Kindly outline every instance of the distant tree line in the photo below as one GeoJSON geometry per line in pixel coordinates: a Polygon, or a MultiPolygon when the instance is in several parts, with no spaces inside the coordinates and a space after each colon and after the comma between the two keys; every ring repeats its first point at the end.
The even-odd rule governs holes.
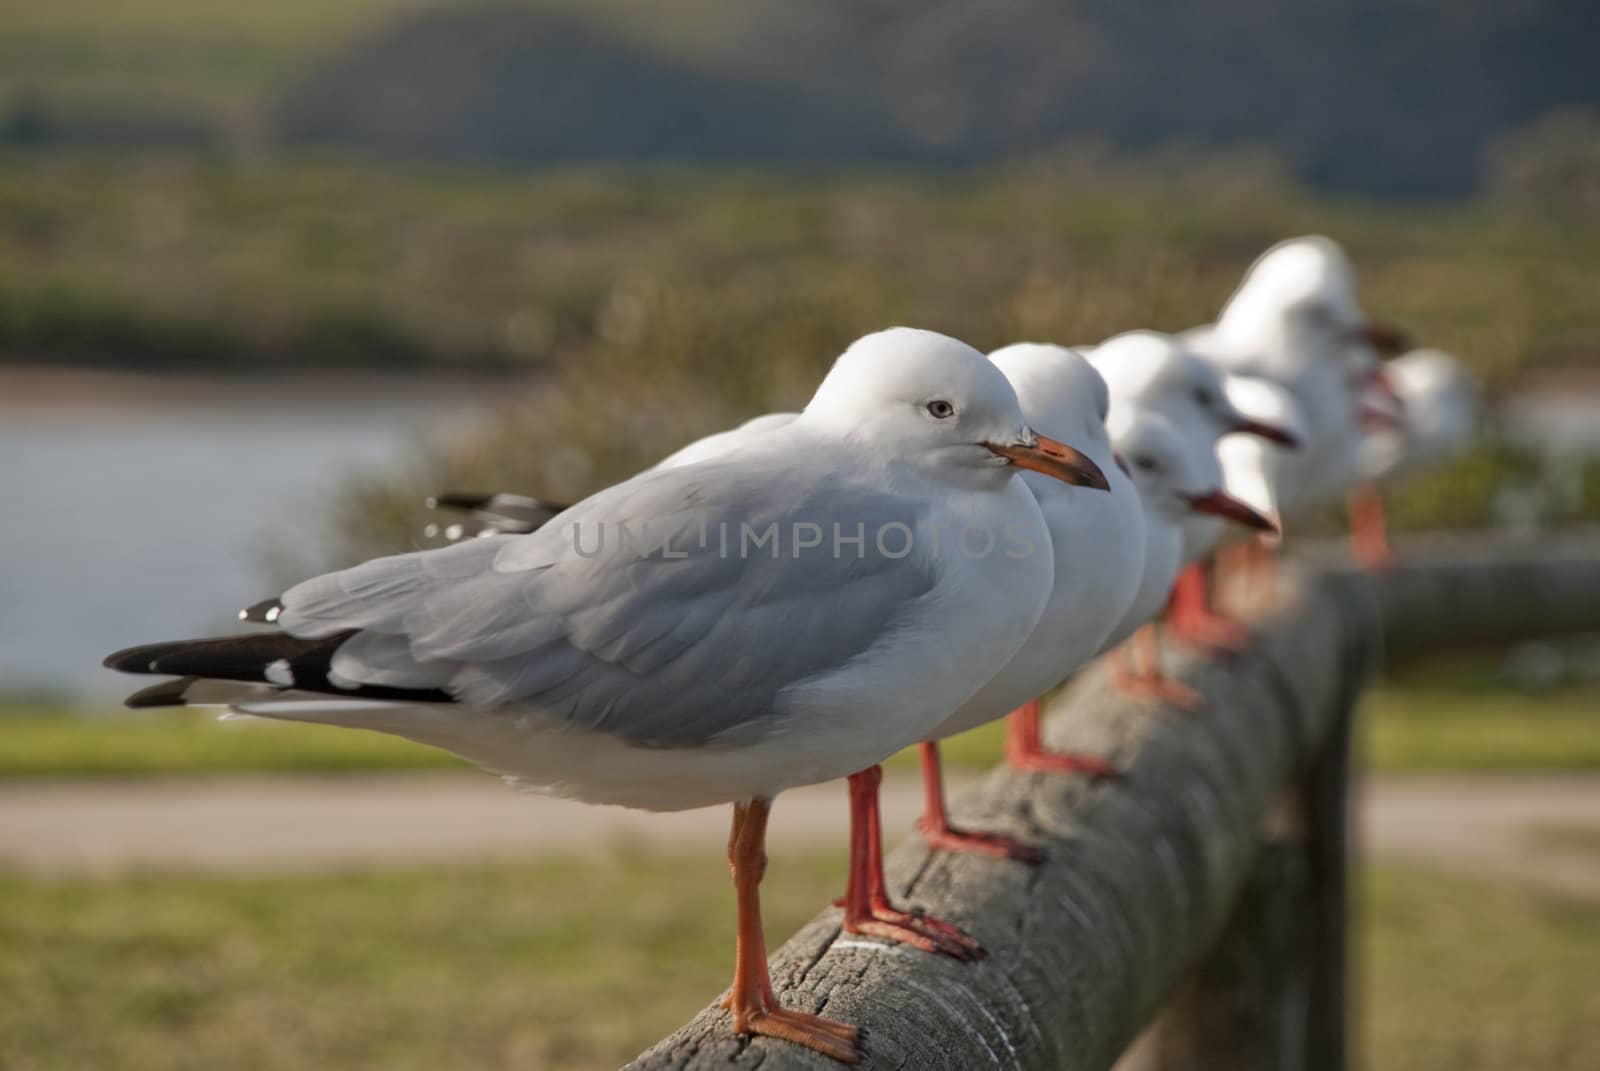
{"type": "MultiPolygon", "coordinates": [[[[1195,150],[1265,147],[1299,180],[1327,190],[1418,196],[1461,195],[1484,186],[1523,190],[1592,166],[1594,125],[1535,126],[1553,113],[1600,109],[1600,9],[1590,0],[1357,0],[1333,5],[1271,0],[819,0],[705,0],[682,9],[643,0],[585,8],[525,0],[411,9],[332,48],[251,116],[249,150],[315,148],[413,160],[534,165],[578,161],[665,161],[762,166],[908,165],[945,167],[1050,153],[1090,139],[1133,154],[1176,144],[1195,150]],[[661,35],[662,23],[688,21],[694,32],[661,35]],[[1575,152],[1562,133],[1589,140],[1575,152]]],[[[100,118],[53,110],[48,101],[23,96],[0,113],[0,144],[34,147],[92,144],[226,148],[240,137],[189,117],[140,114],[100,118]]]]}
{"type": "Polygon", "coordinates": [[[1588,0],[1375,0],[1313,5],[1284,0],[985,0],[879,0],[725,0],[695,54],[668,50],[622,25],[518,5],[495,4],[423,11],[397,19],[329,57],[275,103],[271,126],[278,140],[432,159],[542,163],[580,159],[675,159],[766,164],[906,163],[956,165],[1037,152],[1090,137],[1130,151],[1178,141],[1204,145],[1272,147],[1300,179],[1320,188],[1400,195],[1457,195],[1477,189],[1493,139],[1559,109],[1600,106],[1600,9],[1588,0]]]}

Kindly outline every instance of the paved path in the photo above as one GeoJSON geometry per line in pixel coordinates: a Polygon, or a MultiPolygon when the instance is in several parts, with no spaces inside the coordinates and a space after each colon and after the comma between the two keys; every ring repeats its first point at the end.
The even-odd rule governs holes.
{"type": "MultiPolygon", "coordinates": [[[[660,816],[517,795],[483,774],[442,773],[323,777],[279,776],[0,784],[0,866],[48,874],[110,873],[132,869],[273,872],[365,865],[525,858],[546,854],[606,854],[636,844],[657,852],[715,853],[726,836],[727,814],[720,808],[660,816]]],[[[1363,845],[1379,858],[1420,861],[1464,872],[1524,878],[1569,891],[1600,894],[1600,775],[1383,776],[1368,783],[1361,806],[1363,845]],[[1563,830],[1587,830],[1587,848],[1551,834],[1563,830]]],[[[843,846],[846,793],[839,784],[786,792],[773,814],[773,854],[843,846]]],[[[890,777],[885,784],[886,829],[909,832],[920,805],[920,791],[913,777],[890,777]]]]}
{"type": "MultiPolygon", "coordinates": [[[[721,807],[669,814],[651,814],[611,807],[596,807],[514,792],[486,774],[449,773],[315,776],[260,776],[0,783],[0,864],[44,873],[100,872],[147,868],[240,872],[299,870],[358,865],[525,858],[542,855],[605,854],[634,843],[656,852],[715,852],[726,842],[728,811],[721,807]]],[[[810,787],[782,794],[771,821],[773,852],[842,844],[847,829],[846,792],[842,784],[810,787]]],[[[909,830],[921,803],[915,780],[886,778],[883,805],[887,830],[909,830]]]]}
{"type": "Polygon", "coordinates": [[[1445,774],[1373,777],[1363,797],[1361,834],[1363,847],[1379,858],[1423,862],[1455,871],[1488,876],[1511,876],[1572,893],[1600,897],[1600,774],[1445,774]]]}

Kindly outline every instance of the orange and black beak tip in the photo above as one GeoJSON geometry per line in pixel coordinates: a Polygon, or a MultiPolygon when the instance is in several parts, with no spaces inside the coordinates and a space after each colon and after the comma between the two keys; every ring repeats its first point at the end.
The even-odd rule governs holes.
{"type": "Polygon", "coordinates": [[[1237,498],[1217,489],[1208,493],[1187,496],[1188,505],[1194,512],[1221,517],[1252,529],[1276,535],[1282,531],[1274,519],[1255,509],[1237,498]]]}
{"type": "Polygon", "coordinates": [[[1065,444],[1042,435],[1035,435],[1033,444],[1005,444],[985,443],[986,448],[1019,467],[1051,476],[1071,485],[1109,491],[1110,485],[1103,471],[1090,459],[1079,451],[1065,444]]]}
{"type": "Polygon", "coordinates": [[[1278,444],[1288,449],[1297,450],[1301,445],[1299,438],[1285,428],[1266,422],[1247,418],[1239,421],[1232,430],[1237,433],[1250,434],[1278,444]]]}

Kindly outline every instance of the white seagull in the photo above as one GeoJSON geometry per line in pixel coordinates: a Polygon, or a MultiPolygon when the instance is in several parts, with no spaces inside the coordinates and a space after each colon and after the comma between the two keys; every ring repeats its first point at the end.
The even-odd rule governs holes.
{"type": "MultiPolygon", "coordinates": [[[[1104,376],[1112,394],[1113,410],[1136,409],[1155,413],[1170,423],[1189,449],[1209,454],[1214,461],[1218,443],[1224,436],[1239,433],[1256,436],[1292,450],[1300,444],[1287,430],[1244,414],[1230,401],[1218,370],[1196,354],[1183,338],[1151,331],[1133,331],[1111,338],[1091,351],[1088,358],[1104,376]]],[[[1183,525],[1185,569],[1181,570],[1174,588],[1170,624],[1176,633],[1205,647],[1226,649],[1241,649],[1246,639],[1238,625],[1214,614],[1209,608],[1209,579],[1203,563],[1222,535],[1222,522],[1215,517],[1190,516],[1183,525]]]]}
{"type": "Polygon", "coordinates": [[[1126,465],[1140,496],[1144,559],[1137,595],[1103,644],[1103,650],[1118,648],[1115,686],[1130,694],[1150,696],[1192,713],[1201,706],[1199,694],[1162,673],[1159,662],[1158,615],[1171,597],[1173,585],[1185,562],[1185,527],[1197,516],[1230,521],[1258,531],[1273,532],[1274,524],[1267,516],[1226,492],[1215,450],[1185,434],[1158,412],[1136,407],[1113,409],[1107,427],[1118,457],[1126,465]],[[1132,637],[1135,652],[1118,647],[1132,637]]]}
{"type": "Polygon", "coordinates": [[[657,811],[734,803],[730,850],[739,914],[737,967],[727,1002],[735,1031],[786,1038],[846,1062],[859,1059],[856,1028],[779,1007],[768,980],[758,901],[770,801],[785,788],[846,776],[924,738],[1020,648],[1046,604],[1054,572],[1046,527],[1035,498],[1015,475],[1023,466],[1078,481],[1101,479],[1090,461],[1030,430],[1005,377],[978,352],[945,336],[899,328],[862,339],[841,356],[804,412],[788,425],[719,460],[647,472],[592,496],[532,535],[491,537],[373,561],[297,584],[276,601],[281,632],[140,646],[108,657],[111,668],[184,677],[134,696],[133,703],[177,702],[202,680],[243,681],[256,693],[232,703],[242,713],[384,731],[453,751],[525,788],[578,799],[657,811]],[[1005,532],[1032,554],[934,554],[938,527],[1005,532]],[[641,543],[607,545],[625,524],[641,543]]]}
{"type": "MultiPolygon", "coordinates": [[[[1057,479],[1023,477],[1042,508],[1055,556],[1055,582],[1046,608],[1024,647],[921,746],[926,807],[918,827],[931,847],[983,853],[1028,862],[1039,861],[1037,850],[1004,834],[958,829],[950,824],[945,804],[937,740],[1011,714],[1005,753],[1013,768],[1110,776],[1116,772],[1107,761],[1093,756],[1049,753],[1041,744],[1038,698],[1096,655],[1133,600],[1144,570],[1141,506],[1132,482],[1116,465],[1104,425],[1110,397],[1103,379],[1078,352],[1059,346],[1021,342],[989,355],[1014,387],[1030,426],[1081,451],[1105,474],[1110,492],[1066,485],[1057,479]]],[[[870,845],[859,875],[853,859],[844,926],[853,932],[872,932],[876,923],[895,923],[904,917],[888,900],[877,845],[870,845]]],[[[665,468],[735,453],[794,419],[793,413],[762,415],[736,428],[700,439],[659,462],[665,468]]],[[[478,509],[489,525],[516,525],[533,500],[496,496],[503,510],[493,510],[490,496],[448,496],[453,505],[478,509]]],[[[878,770],[874,767],[851,778],[852,809],[869,828],[876,828],[878,770]]],[[[944,931],[929,936],[938,951],[966,952],[948,945],[960,933],[944,931]]],[[[929,942],[914,934],[906,938],[923,948],[929,942]]]]}
{"type": "Polygon", "coordinates": [[[1292,393],[1306,425],[1306,456],[1297,476],[1297,497],[1302,507],[1320,506],[1345,496],[1359,479],[1364,397],[1371,389],[1392,393],[1378,356],[1396,351],[1403,343],[1399,332],[1368,317],[1359,304],[1354,267],[1340,246],[1327,237],[1312,235],[1282,241],[1263,253],[1249,269],[1214,324],[1185,333],[1184,339],[1200,354],[1225,372],[1269,378],[1292,393]]]}
{"type": "Polygon", "coordinates": [[[1380,568],[1392,561],[1381,489],[1448,461],[1463,452],[1475,438],[1482,404],[1480,384],[1456,357],[1437,349],[1418,349],[1389,361],[1385,367],[1388,390],[1370,390],[1363,403],[1367,434],[1360,446],[1359,462],[1364,485],[1351,496],[1352,536],[1356,558],[1370,568],[1380,568]]]}
{"type": "Polygon", "coordinates": [[[1018,343],[993,352],[990,357],[1012,384],[1031,427],[1074,445],[1106,474],[1110,493],[1024,477],[1039,503],[1052,539],[1056,579],[1045,609],[1026,643],[1000,671],[943,724],[921,748],[926,806],[919,827],[932,847],[988,853],[1026,861],[1037,859],[1036,851],[1000,834],[956,829],[948,824],[937,741],[1010,714],[1006,746],[1007,760],[1015,769],[1111,776],[1117,771],[1105,760],[1086,755],[1051,753],[1041,744],[1039,698],[1093,658],[1134,601],[1144,569],[1143,527],[1139,497],[1128,476],[1116,464],[1105,424],[1111,398],[1103,379],[1080,353],[1057,345],[1018,343]]]}

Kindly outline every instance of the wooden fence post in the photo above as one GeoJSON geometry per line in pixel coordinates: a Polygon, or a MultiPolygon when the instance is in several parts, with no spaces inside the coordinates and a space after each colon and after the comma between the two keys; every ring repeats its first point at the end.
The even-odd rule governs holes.
{"type": "Polygon", "coordinates": [[[1353,711],[1348,703],[1338,715],[1329,739],[1311,764],[1304,785],[1306,888],[1304,906],[1306,960],[1304,1056],[1298,1065],[1306,1071],[1344,1071],[1348,1063],[1349,1028],[1351,1023],[1349,974],[1350,893],[1350,755],[1353,731],[1353,711]]]}
{"type": "Polygon", "coordinates": [[[1307,873],[1304,843],[1295,830],[1267,835],[1229,920],[1206,955],[1192,967],[1159,1018],[1116,1067],[1121,1071],[1302,1071],[1305,1028],[1305,948],[1302,909],[1305,902],[1307,873]]]}

